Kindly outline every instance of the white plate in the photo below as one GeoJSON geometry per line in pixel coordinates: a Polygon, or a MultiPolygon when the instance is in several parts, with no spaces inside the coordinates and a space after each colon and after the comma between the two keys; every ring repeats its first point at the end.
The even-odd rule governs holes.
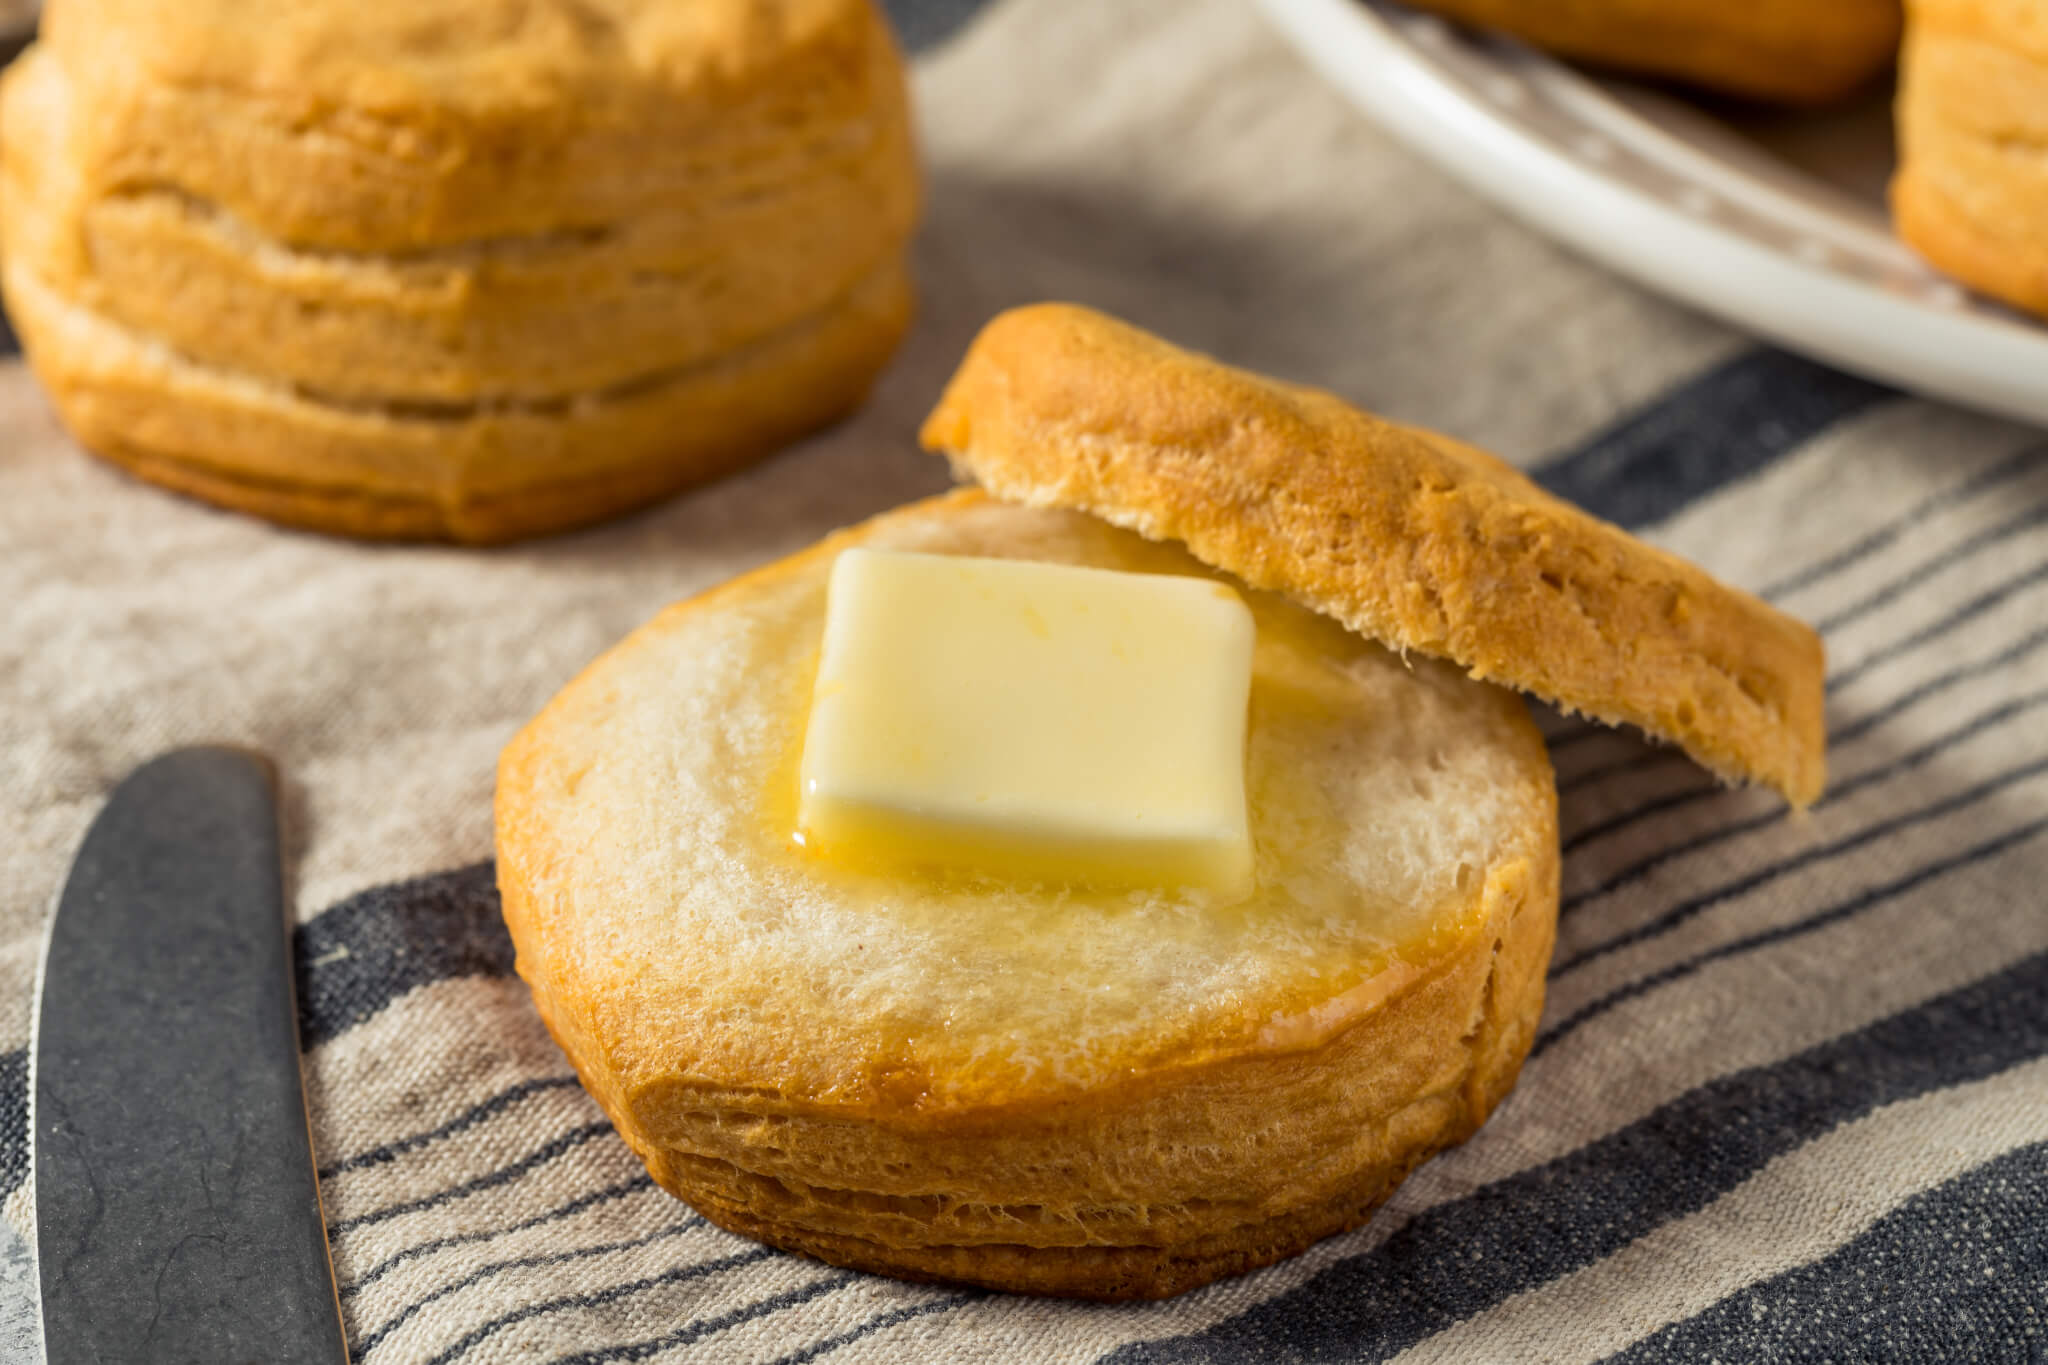
{"type": "Polygon", "coordinates": [[[1932,271],[1890,234],[1880,196],[1890,154],[1886,112],[1879,101],[1837,115],[1729,120],[1639,86],[1583,74],[1509,40],[1469,33],[1385,0],[1260,0],[1275,25],[1338,90],[1419,153],[1550,236],[1659,291],[1823,361],[1905,389],[2048,425],[2048,328],[1967,292],[1932,271]]]}

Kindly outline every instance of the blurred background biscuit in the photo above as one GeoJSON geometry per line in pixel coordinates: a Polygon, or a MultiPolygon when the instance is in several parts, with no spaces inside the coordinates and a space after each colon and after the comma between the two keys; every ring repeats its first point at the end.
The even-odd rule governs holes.
{"type": "Polygon", "coordinates": [[[1768,3],[1718,3],[1714,0],[1412,0],[1418,6],[1465,23],[1501,30],[1560,55],[1745,97],[1796,104],[1823,103],[1846,94],[1884,70],[1894,58],[1901,22],[1897,0],[1772,0],[1768,3]]]}
{"type": "Polygon", "coordinates": [[[715,0],[689,5],[425,1],[400,8],[308,1],[278,9],[235,0],[169,7],[124,0],[52,4],[40,40],[9,73],[0,96],[0,207],[8,302],[40,377],[81,442],[151,480],[294,524],[350,534],[491,541],[560,529],[628,509],[762,454],[857,405],[906,326],[911,297],[902,255],[916,212],[916,174],[903,67],[885,24],[866,0],[715,0]]]}
{"type": "Polygon", "coordinates": [[[1936,266],[1973,287],[2035,312],[2048,314],[2048,10],[2030,0],[1914,0],[1903,58],[1897,110],[1901,161],[1892,186],[1893,209],[1900,235],[1936,266]]]}

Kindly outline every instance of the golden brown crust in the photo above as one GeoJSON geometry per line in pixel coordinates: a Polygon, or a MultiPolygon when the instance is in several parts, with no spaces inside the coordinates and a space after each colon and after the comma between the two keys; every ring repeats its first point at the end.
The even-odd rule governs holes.
{"type": "MultiPolygon", "coordinates": [[[[698,715],[683,682],[674,696],[639,694],[641,679],[671,676],[670,657],[701,657],[711,639],[756,640],[794,585],[820,581],[832,554],[850,542],[938,528],[961,553],[979,542],[978,517],[1055,520],[1068,514],[1005,508],[967,492],[906,509],[669,611],[573,682],[507,749],[500,767],[496,814],[502,908],[540,1013],[591,1091],[658,1181],[725,1227],[839,1264],[908,1277],[1102,1299],[1158,1297],[1274,1261],[1365,1218],[1418,1162],[1471,1134],[1511,1088],[1539,1017],[1559,891],[1554,792],[1541,739],[1511,698],[1444,676],[1477,711],[1458,737],[1510,801],[1514,823],[1491,834],[1488,864],[1376,978],[1311,1006],[1307,1016],[1340,1021],[1319,1032],[1218,1033],[1148,1063],[1149,1045],[1084,1074],[1062,1066],[1038,1084],[981,1089],[933,1069],[900,1086],[797,1085],[757,1043],[799,1037],[811,1058],[834,1055],[836,1035],[884,1037],[903,994],[874,1018],[840,1016],[864,988],[835,950],[837,987],[815,988],[789,958],[766,996],[737,996],[737,983],[685,1001],[658,984],[666,967],[694,986],[727,972],[751,986],[762,974],[701,957],[719,930],[701,911],[621,905],[620,896],[671,895],[681,867],[642,881],[632,858],[589,849],[583,833],[640,817],[614,808],[638,732],[623,719],[651,707],[670,726],[690,726],[698,715]],[[728,637],[683,634],[727,615],[740,623],[728,637]]],[[[913,951],[878,904],[862,944],[878,969],[913,951]]],[[[1387,663],[1391,710],[1421,699],[1441,670],[1387,663]]],[[[738,878],[715,889],[756,935],[776,920],[778,908],[749,902],[738,878]]],[[[664,754],[646,760],[667,790],[696,787],[699,776],[664,754]]],[[[961,1002],[960,981],[917,976],[898,989],[961,1002]]],[[[783,684],[752,657],[733,664],[769,693],[783,684]]],[[[744,768],[744,747],[703,749],[744,768]]],[[[804,934],[826,933],[816,910],[803,911],[804,934]]],[[[1005,1032],[1045,1027],[1019,1018],[1005,1032]]]]}
{"type": "Polygon", "coordinates": [[[1629,723],[1681,746],[1721,776],[1766,782],[1803,807],[1824,787],[1823,649],[1806,625],[1548,494],[1503,462],[1443,436],[1370,417],[1330,395],[1238,371],[1083,308],[1042,304],[1002,314],[982,331],[923,429],[922,441],[1001,498],[1081,509],[1158,539],[1183,542],[1202,560],[1302,602],[1393,648],[1452,659],[1469,671],[1610,723],[1629,723]]]}
{"type": "Polygon", "coordinates": [[[1737,95],[1793,104],[1823,103],[1849,93],[1888,67],[1896,50],[1901,20],[1898,0],[1770,0],[1766,3],[1725,3],[1721,0],[1414,0],[1417,5],[1471,25],[1499,29],[1559,54],[1629,71],[1670,78],[1737,95]]]}
{"type": "Polygon", "coordinates": [[[521,0],[411,0],[402,7],[334,2],[280,7],[259,0],[49,0],[40,38],[80,84],[78,103],[90,113],[74,131],[73,159],[92,197],[125,186],[172,185],[229,211],[276,241],[348,251],[387,252],[549,232],[628,219],[688,196],[786,183],[820,146],[856,133],[901,95],[901,67],[885,25],[870,0],[597,0],[575,5],[524,4],[521,0]]]}
{"type": "Polygon", "coordinates": [[[74,161],[75,85],[48,49],[33,49],[6,75],[5,187],[0,206],[9,255],[61,296],[205,365],[252,374],[345,401],[435,403],[545,399],[594,392],[718,356],[813,315],[900,252],[914,221],[916,193],[907,104],[901,91],[783,180],[701,185],[641,214],[552,232],[377,254],[307,248],[265,235],[221,205],[174,184],[123,185],[95,193],[74,161]]]}
{"type": "Polygon", "coordinates": [[[1901,161],[1890,192],[1899,235],[1936,266],[1974,288],[2034,312],[2048,316],[2048,13],[2023,0],[1920,0],[1911,6],[1897,109],[1901,161]]]}
{"type": "Polygon", "coordinates": [[[268,7],[232,0],[169,7],[130,0],[52,0],[40,42],[0,78],[0,236],[10,301],[37,369],[80,441],[150,480],[289,524],[356,536],[496,541],[583,525],[722,473],[850,410],[901,337],[910,304],[904,252],[917,207],[917,177],[902,59],[871,0],[599,0],[568,7],[499,0],[268,7]]]}
{"type": "MultiPolygon", "coordinates": [[[[1486,893],[1485,925],[1425,983],[1405,991],[1325,1045],[1306,1052],[1244,1056],[1053,1105],[1020,1103],[932,1122],[867,1113],[839,1120],[760,1096],[716,1096],[689,1089],[625,1095],[599,1059],[605,1050],[558,1005],[538,915],[520,874],[500,868],[504,912],[542,1018],[621,1133],[662,1186],[728,1229],[842,1266],[906,1278],[962,1282],[998,1289],[1104,1300],[1160,1298],[1275,1262],[1367,1220],[1418,1164],[1471,1136],[1511,1090],[1536,1031],[1555,929],[1557,862],[1506,868],[1486,893]],[[1087,1243],[1075,1244],[1070,1223],[1033,1223],[1039,1204],[1089,1194],[1087,1243]],[[887,1193],[892,1177],[928,1186],[934,1167],[946,1172],[947,1195],[887,1193]],[[1125,1178],[1113,1189],[1075,1190],[1098,1159],[1125,1178]],[[1130,1177],[1139,1172],[1169,1186],[1163,1199],[1130,1177]],[[1066,1177],[1050,1187],[1018,1174],[1050,1171],[1066,1177]],[[861,1176],[878,1188],[843,1188],[861,1176]]],[[[501,823],[519,794],[500,786],[501,823]]]]}
{"type": "Polygon", "coordinates": [[[11,312],[31,365],[67,427],[85,448],[155,484],[287,525],[366,539],[434,539],[486,545],[566,530],[617,515],[736,468],[857,407],[908,323],[911,292],[901,268],[893,264],[815,319],[717,360],[603,401],[429,416],[338,406],[196,366],[64,304],[11,264],[5,271],[11,312]]]}

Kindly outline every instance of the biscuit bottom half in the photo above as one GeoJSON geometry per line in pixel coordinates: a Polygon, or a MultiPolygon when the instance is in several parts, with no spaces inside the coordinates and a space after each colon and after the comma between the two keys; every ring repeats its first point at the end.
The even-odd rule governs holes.
{"type": "Polygon", "coordinates": [[[1364,1220],[1420,1161],[1470,1135],[1512,1087],[1540,1013],[1559,893],[1555,787],[1545,749],[1519,698],[1432,661],[1399,657],[1277,596],[1242,588],[1258,625],[1246,758],[1257,890],[1228,903],[1183,890],[1109,891],[859,872],[827,864],[793,845],[797,770],[832,558],[849,544],[1035,559],[1148,572],[1210,574],[1187,554],[1075,512],[1017,507],[966,491],[902,509],[665,612],[587,669],[505,750],[497,795],[498,875],[522,977],[584,1083],[661,1184],[728,1229],[841,1265],[906,1277],[1102,1299],[1160,1297],[1275,1261],[1364,1220]]]}
{"type": "Polygon", "coordinates": [[[67,427],[84,447],[152,483],[289,525],[363,538],[500,542],[592,524],[730,471],[848,413],[859,404],[908,325],[912,296],[906,265],[891,256],[814,314],[703,362],[651,374],[606,390],[548,399],[435,404],[342,399],[203,364],[68,299],[15,259],[3,267],[7,301],[31,363],[67,427]]]}

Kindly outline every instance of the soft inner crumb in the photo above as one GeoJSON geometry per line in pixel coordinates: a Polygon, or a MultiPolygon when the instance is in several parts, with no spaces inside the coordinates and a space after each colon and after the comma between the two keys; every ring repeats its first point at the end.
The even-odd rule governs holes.
{"type": "MultiPolygon", "coordinates": [[[[1250,898],[1222,904],[1193,891],[1075,891],[865,875],[823,865],[792,845],[799,755],[831,560],[820,555],[814,572],[761,586],[740,610],[700,609],[602,666],[615,704],[599,730],[578,739],[601,756],[582,765],[558,835],[576,865],[554,870],[582,904],[564,929],[624,982],[619,1009],[671,1009],[720,1023],[752,1082],[822,1098],[845,1097],[885,1076],[994,1088],[1096,1084],[1137,1063],[1155,1063],[1245,1038],[1368,980],[1400,954],[1419,955],[1528,820],[1530,792],[1514,762],[1517,716],[1497,692],[1430,661],[1404,661],[1310,613],[1264,593],[1244,592],[1259,624],[1246,762],[1258,888],[1250,898]],[[803,1038],[775,1032],[797,1015],[808,1021],[803,1038]]],[[[898,518],[880,543],[911,549],[1021,557],[1148,571],[1207,574],[1192,558],[1081,515],[988,504],[929,520],[898,518]]]]}

